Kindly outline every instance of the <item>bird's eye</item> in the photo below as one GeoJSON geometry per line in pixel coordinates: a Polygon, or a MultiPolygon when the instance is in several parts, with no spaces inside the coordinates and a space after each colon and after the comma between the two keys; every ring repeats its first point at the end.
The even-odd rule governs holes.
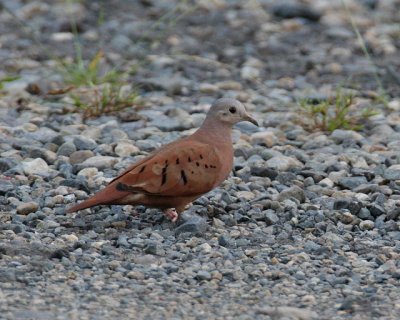
{"type": "Polygon", "coordinates": [[[236,108],[234,107],[230,107],[229,110],[229,112],[233,114],[236,113],[236,108]]]}

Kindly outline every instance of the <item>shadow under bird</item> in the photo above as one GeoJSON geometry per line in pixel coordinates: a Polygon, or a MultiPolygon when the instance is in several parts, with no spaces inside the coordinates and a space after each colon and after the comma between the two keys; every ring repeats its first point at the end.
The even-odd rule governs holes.
{"type": "Polygon", "coordinates": [[[233,165],[232,125],[242,121],[248,121],[258,126],[257,121],[248,114],[243,104],[235,99],[223,98],[213,102],[201,127],[194,133],[187,137],[179,139],[162,147],[141,160],[135,163],[120,175],[111,181],[106,187],[84,201],[69,208],[66,213],[70,213],[99,205],[142,205],[162,209],[165,215],[174,222],[189,203],[218,186],[229,176],[233,165]]]}

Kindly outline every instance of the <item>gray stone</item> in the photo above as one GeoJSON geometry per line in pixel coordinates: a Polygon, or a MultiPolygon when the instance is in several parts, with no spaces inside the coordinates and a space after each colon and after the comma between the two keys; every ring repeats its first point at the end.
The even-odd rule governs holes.
{"type": "Polygon", "coordinates": [[[185,217],[186,221],[180,225],[175,229],[175,234],[178,235],[184,233],[189,233],[193,235],[203,235],[206,230],[208,229],[208,225],[206,220],[198,216],[190,215],[192,216],[185,217]]]}
{"type": "Polygon", "coordinates": [[[350,130],[337,129],[333,131],[331,135],[331,139],[335,141],[337,143],[341,143],[344,141],[349,140],[360,141],[364,139],[364,137],[359,133],[355,131],[351,130],[350,130]]]}
{"type": "Polygon", "coordinates": [[[333,208],[334,210],[347,209],[353,214],[357,214],[361,209],[362,208],[362,204],[358,201],[350,199],[338,199],[334,201],[333,208]]]}
{"type": "Polygon", "coordinates": [[[116,145],[114,150],[117,155],[121,157],[133,155],[135,155],[139,153],[139,148],[128,142],[121,141],[116,145]]]}
{"type": "Polygon", "coordinates": [[[13,190],[15,188],[12,182],[4,179],[0,179],[0,195],[3,195],[9,191],[13,190]]]}
{"type": "Polygon", "coordinates": [[[268,160],[266,162],[267,167],[280,171],[288,171],[292,169],[299,168],[303,167],[303,164],[299,161],[297,159],[281,155],[282,156],[275,156],[268,160]]]}
{"type": "Polygon", "coordinates": [[[356,176],[354,177],[348,177],[340,178],[338,182],[338,184],[342,187],[347,189],[352,190],[360,186],[361,185],[365,184],[368,182],[365,176],[356,176]]]}
{"type": "Polygon", "coordinates": [[[291,187],[282,191],[277,197],[277,201],[279,201],[281,202],[287,199],[294,198],[298,200],[301,203],[305,202],[305,195],[304,190],[297,186],[292,186],[294,187],[291,187]]]}
{"type": "Polygon", "coordinates": [[[373,219],[373,218],[370,212],[367,208],[361,208],[361,209],[358,213],[357,215],[359,218],[364,220],[373,219]]]}
{"type": "Polygon", "coordinates": [[[39,158],[36,159],[23,161],[21,164],[24,172],[27,175],[38,175],[47,176],[49,173],[49,168],[47,164],[43,159],[39,158]]]}
{"type": "Polygon", "coordinates": [[[279,217],[273,212],[275,211],[268,209],[270,210],[267,210],[263,211],[265,221],[267,224],[268,225],[273,225],[278,223],[279,221],[279,217]]]}
{"type": "Polygon", "coordinates": [[[272,13],[276,16],[280,18],[288,19],[297,18],[302,18],[307,19],[311,21],[318,21],[321,17],[322,14],[310,6],[305,5],[292,2],[288,2],[284,3],[279,3],[275,4],[272,8],[272,13]]]}
{"type": "Polygon", "coordinates": [[[37,203],[32,201],[33,202],[24,203],[19,205],[16,210],[17,212],[17,214],[23,215],[27,215],[33,212],[35,212],[37,211],[39,207],[37,203]]]}
{"type": "Polygon", "coordinates": [[[398,164],[394,165],[393,165],[386,169],[384,173],[384,178],[388,180],[400,180],[400,165],[398,164]]]}
{"type": "Polygon", "coordinates": [[[378,217],[378,216],[386,214],[386,211],[381,205],[377,204],[372,204],[369,208],[369,210],[373,217],[378,217]]]}
{"type": "Polygon", "coordinates": [[[373,229],[375,225],[373,221],[369,220],[363,220],[362,222],[361,220],[359,227],[360,225],[360,229],[364,231],[367,230],[371,230],[373,229]]]}
{"type": "Polygon", "coordinates": [[[310,309],[304,309],[295,307],[283,306],[277,307],[264,307],[257,310],[257,313],[269,316],[271,319],[304,320],[318,319],[318,314],[310,309]]]}
{"type": "Polygon", "coordinates": [[[45,127],[42,127],[38,130],[34,132],[26,134],[26,138],[31,139],[34,141],[39,141],[43,143],[51,142],[54,139],[59,135],[57,132],[49,128],[45,127]]]}
{"type": "Polygon", "coordinates": [[[94,157],[94,155],[93,151],[87,150],[78,150],[80,151],[76,151],[71,154],[70,155],[70,162],[73,166],[75,164],[79,164],[90,158],[94,157]]]}
{"type": "Polygon", "coordinates": [[[9,170],[17,165],[17,163],[14,159],[6,158],[0,158],[0,173],[3,173],[9,170]]]}
{"type": "Polygon", "coordinates": [[[95,156],[85,160],[85,161],[80,164],[76,165],[78,169],[77,170],[79,171],[84,168],[93,167],[94,167],[100,170],[110,168],[114,166],[118,161],[118,159],[114,157],[108,156],[95,156]]]}
{"type": "Polygon", "coordinates": [[[196,274],[195,279],[200,281],[204,280],[208,281],[212,279],[212,277],[211,273],[208,273],[210,272],[203,270],[201,270],[196,274]]]}
{"type": "Polygon", "coordinates": [[[73,138],[73,142],[77,149],[78,150],[94,150],[97,146],[97,144],[93,139],[82,136],[77,136],[73,138]]]}
{"type": "Polygon", "coordinates": [[[57,155],[67,156],[69,157],[72,153],[76,151],[76,147],[74,143],[71,141],[67,141],[61,145],[57,151],[57,155]]]}

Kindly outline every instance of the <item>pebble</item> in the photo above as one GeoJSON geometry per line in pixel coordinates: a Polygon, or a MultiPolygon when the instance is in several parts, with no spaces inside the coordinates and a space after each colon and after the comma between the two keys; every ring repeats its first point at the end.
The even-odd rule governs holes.
{"type": "Polygon", "coordinates": [[[94,150],[97,146],[97,144],[93,139],[82,136],[78,136],[73,138],[73,142],[77,150],[94,150]]]}
{"type": "Polygon", "coordinates": [[[400,180],[400,166],[399,164],[395,164],[386,169],[383,176],[384,176],[385,179],[390,180],[400,180]]]}
{"type": "Polygon", "coordinates": [[[276,156],[266,161],[266,165],[271,169],[274,169],[280,171],[288,171],[292,169],[304,167],[302,163],[296,159],[290,157],[284,156],[276,156]]]}
{"type": "Polygon", "coordinates": [[[261,132],[257,132],[251,135],[251,143],[254,144],[259,144],[267,146],[269,149],[278,143],[278,139],[273,132],[269,131],[263,131],[261,132]]]}
{"type": "Polygon", "coordinates": [[[287,199],[294,198],[298,200],[301,203],[305,202],[305,195],[304,190],[297,186],[292,186],[294,187],[291,187],[282,191],[277,197],[277,201],[283,202],[283,201],[287,199]]]}
{"type": "Polygon", "coordinates": [[[23,161],[21,164],[23,170],[26,175],[38,175],[47,176],[49,173],[49,167],[47,163],[42,159],[41,158],[37,158],[37,159],[23,161]]]}
{"type": "Polygon", "coordinates": [[[372,230],[375,226],[374,222],[370,220],[364,220],[360,222],[360,229],[365,231],[366,230],[372,230]]]}
{"type": "Polygon", "coordinates": [[[345,177],[341,178],[338,180],[338,184],[344,188],[346,188],[350,190],[352,190],[360,186],[361,185],[365,184],[368,182],[366,178],[363,176],[356,176],[354,177],[345,177]]]}
{"type": "Polygon", "coordinates": [[[94,156],[92,157],[87,159],[82,162],[83,163],[78,164],[78,167],[83,169],[84,168],[94,167],[100,170],[101,170],[113,167],[118,161],[118,159],[110,156],[94,156]]]}
{"type": "Polygon", "coordinates": [[[115,147],[115,149],[114,150],[117,155],[121,157],[129,156],[138,154],[140,150],[139,149],[139,148],[135,146],[128,142],[119,142],[115,147]]]}
{"type": "Polygon", "coordinates": [[[18,206],[16,210],[17,214],[23,215],[27,215],[38,210],[39,206],[36,202],[30,201],[32,202],[23,203],[18,206]]]}

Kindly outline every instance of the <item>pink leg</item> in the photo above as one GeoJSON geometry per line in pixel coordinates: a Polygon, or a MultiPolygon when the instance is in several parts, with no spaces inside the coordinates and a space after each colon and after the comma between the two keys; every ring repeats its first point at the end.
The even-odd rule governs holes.
{"type": "Polygon", "coordinates": [[[173,222],[176,222],[178,218],[178,214],[176,210],[173,208],[167,208],[169,209],[165,209],[163,212],[166,216],[169,219],[173,222]]]}

